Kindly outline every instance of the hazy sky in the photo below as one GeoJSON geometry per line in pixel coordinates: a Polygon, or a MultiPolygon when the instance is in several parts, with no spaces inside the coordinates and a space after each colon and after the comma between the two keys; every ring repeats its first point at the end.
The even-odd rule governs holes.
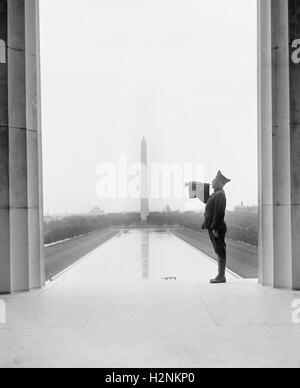
{"type": "MultiPolygon", "coordinates": [[[[41,33],[45,210],[52,212],[83,212],[97,205],[107,211],[139,210],[139,200],[102,200],[97,197],[97,166],[102,163],[117,163],[120,154],[128,155],[129,163],[140,161],[140,138],[147,137],[149,162],[184,163],[203,163],[205,167],[205,180],[210,182],[219,169],[233,181],[227,188],[229,208],[240,203],[253,204],[257,203],[257,173],[256,58],[256,1],[252,0],[86,0],[41,0],[41,33]]],[[[151,201],[152,209],[160,209],[169,203],[173,209],[185,209],[190,205],[196,209],[203,209],[199,202],[169,199],[151,201]]]]}

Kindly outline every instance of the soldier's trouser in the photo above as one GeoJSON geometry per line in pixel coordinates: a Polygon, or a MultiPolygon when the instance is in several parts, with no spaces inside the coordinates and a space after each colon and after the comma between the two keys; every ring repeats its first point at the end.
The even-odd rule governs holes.
{"type": "Polygon", "coordinates": [[[224,277],[226,272],[226,263],[227,259],[226,248],[226,244],[225,239],[226,235],[226,231],[219,231],[219,237],[217,238],[213,235],[213,231],[209,229],[209,235],[214,248],[216,254],[217,254],[219,262],[219,276],[220,276],[224,277]]]}

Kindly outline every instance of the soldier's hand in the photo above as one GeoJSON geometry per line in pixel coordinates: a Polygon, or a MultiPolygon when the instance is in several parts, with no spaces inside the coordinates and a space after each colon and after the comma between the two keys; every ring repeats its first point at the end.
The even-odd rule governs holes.
{"type": "Polygon", "coordinates": [[[189,185],[189,183],[185,183],[185,187],[188,187],[189,185]]]}
{"type": "Polygon", "coordinates": [[[212,232],[214,237],[217,238],[219,238],[219,232],[217,230],[213,230],[213,232],[212,232]]]}

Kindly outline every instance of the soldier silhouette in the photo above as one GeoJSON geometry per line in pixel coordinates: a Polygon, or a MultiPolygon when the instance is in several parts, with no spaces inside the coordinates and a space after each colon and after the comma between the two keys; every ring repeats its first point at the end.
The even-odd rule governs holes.
{"type": "Polygon", "coordinates": [[[215,251],[218,257],[218,276],[210,281],[213,284],[226,283],[226,261],[227,263],[226,244],[225,239],[227,231],[227,227],[225,222],[226,204],[226,195],[224,189],[225,185],[232,181],[228,179],[219,171],[215,179],[213,180],[212,185],[214,192],[209,198],[206,205],[205,214],[205,220],[202,229],[208,230],[209,235],[215,251]]]}

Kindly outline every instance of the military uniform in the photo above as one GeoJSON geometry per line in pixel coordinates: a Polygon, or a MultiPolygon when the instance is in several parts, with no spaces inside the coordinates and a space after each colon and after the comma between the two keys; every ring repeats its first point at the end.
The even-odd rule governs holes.
{"type": "Polygon", "coordinates": [[[212,194],[207,203],[205,213],[205,220],[203,225],[203,229],[207,229],[215,251],[218,257],[221,262],[222,267],[226,268],[226,244],[225,240],[227,229],[225,221],[226,201],[226,196],[224,190],[217,190],[212,194]],[[214,230],[218,232],[219,236],[217,239],[213,234],[214,230]]]}
{"type": "Polygon", "coordinates": [[[218,275],[216,279],[212,279],[210,283],[226,283],[226,263],[227,259],[226,252],[226,244],[225,239],[227,231],[227,227],[225,222],[226,202],[226,195],[223,188],[230,180],[223,176],[221,172],[219,171],[214,181],[220,183],[215,187],[223,187],[221,188],[216,188],[214,193],[209,197],[206,207],[205,214],[205,220],[203,225],[203,229],[207,229],[212,243],[217,256],[218,256],[218,275]]]}
{"type": "Polygon", "coordinates": [[[226,196],[223,187],[232,180],[228,179],[219,171],[213,182],[213,187],[216,191],[209,197],[210,185],[201,183],[193,182],[187,183],[185,187],[189,187],[189,195],[191,199],[197,198],[206,204],[205,215],[205,220],[202,229],[208,230],[211,241],[218,258],[218,266],[219,272],[217,278],[211,280],[211,284],[226,283],[226,263],[227,259],[226,254],[226,244],[225,239],[227,231],[227,227],[225,222],[226,202],[226,196]]]}

